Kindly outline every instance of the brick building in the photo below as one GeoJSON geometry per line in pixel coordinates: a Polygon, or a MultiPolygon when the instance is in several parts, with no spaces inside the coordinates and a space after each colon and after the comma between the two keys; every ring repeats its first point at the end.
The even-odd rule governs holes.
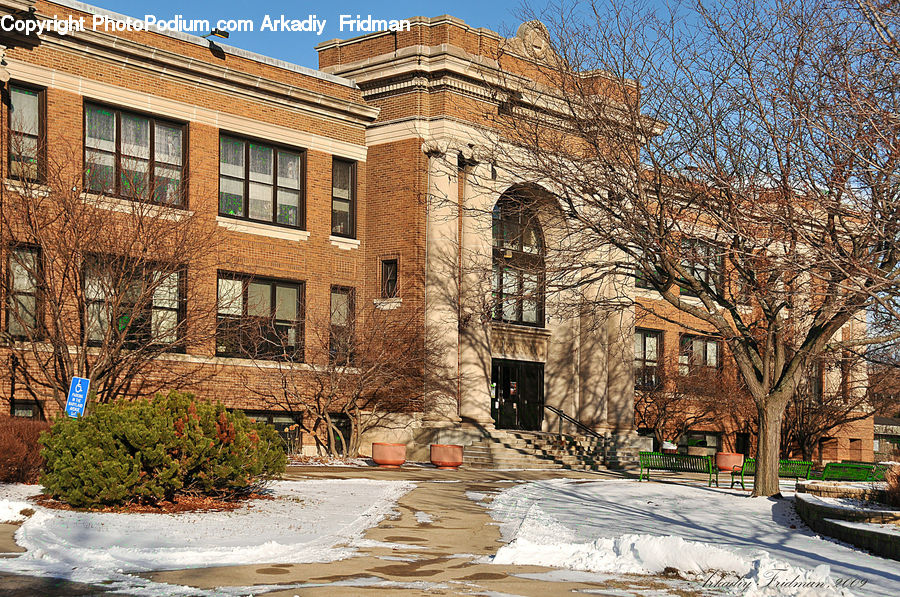
{"type": "MultiPolygon", "coordinates": [[[[541,291],[543,246],[561,242],[544,223],[553,213],[517,207],[547,196],[546,191],[478,155],[478,141],[490,127],[484,116],[496,108],[496,86],[488,84],[500,70],[528,77],[546,50],[537,27],[526,23],[512,39],[446,16],[411,19],[409,31],[385,32],[318,44],[320,70],[313,70],[179,33],[85,31],[63,36],[49,33],[33,38],[5,34],[4,132],[47,140],[42,149],[26,156],[36,163],[74,147],[80,169],[101,174],[85,177],[83,192],[113,195],[110,211],[122,210],[124,171],[138,162],[153,172],[159,190],[150,198],[165,211],[186,210],[219,239],[215,258],[178,279],[198,301],[219,302],[218,312],[204,315],[211,324],[245,316],[251,292],[271,295],[271,312],[301,350],[310,346],[314,326],[331,314],[369,305],[419,317],[420,338],[439,337],[441,381],[425,376],[423,400],[366,437],[407,442],[420,459],[428,443],[470,443],[496,428],[573,431],[560,417],[562,412],[627,447],[649,446],[634,427],[635,358],[648,362],[646,338],[636,354],[635,334],[656,333],[657,349],[677,355],[682,331],[677,325],[648,317],[640,302],[657,300],[638,289],[637,305],[596,323],[589,314],[563,314],[541,291]],[[30,118],[22,125],[9,115],[16,110],[30,118]],[[222,307],[222,296],[233,297],[230,306],[222,307]]],[[[264,403],[245,387],[260,365],[227,352],[219,336],[192,343],[158,360],[210,373],[186,387],[277,422],[290,422],[293,415],[264,403]]],[[[27,19],[32,7],[38,16],[113,14],[69,0],[0,0],[0,9],[27,19]]],[[[0,382],[0,409],[23,415],[37,412],[44,397],[24,395],[11,366],[9,381],[0,382]]],[[[872,431],[870,418],[838,438],[838,448],[871,459],[872,431]]],[[[17,194],[15,179],[24,161],[4,143],[4,194],[17,194]]],[[[691,430],[710,435],[710,449],[744,440],[740,428],[691,430]]],[[[7,298],[3,329],[16,326],[7,298]]],[[[163,305],[152,312],[165,322],[163,305]]],[[[614,294],[612,287],[587,290],[614,294]]],[[[711,343],[702,350],[722,352],[711,343]]]]}

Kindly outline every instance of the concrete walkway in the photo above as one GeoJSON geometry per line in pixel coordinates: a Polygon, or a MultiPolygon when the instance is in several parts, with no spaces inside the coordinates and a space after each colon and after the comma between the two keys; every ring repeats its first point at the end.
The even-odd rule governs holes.
{"type": "MultiPolygon", "coordinates": [[[[518,471],[475,470],[439,471],[432,468],[409,466],[397,470],[357,467],[291,467],[285,476],[287,480],[361,478],[414,481],[418,485],[397,502],[398,517],[386,519],[365,533],[372,546],[360,548],[355,557],[324,564],[279,564],[218,567],[149,573],[144,576],[155,581],[204,588],[264,585],[268,587],[253,594],[272,597],[373,595],[512,595],[544,597],[582,592],[635,595],[658,590],[670,595],[692,595],[700,593],[685,582],[646,576],[621,576],[607,580],[605,575],[565,573],[545,567],[495,565],[481,561],[502,546],[499,529],[487,512],[486,503],[473,501],[466,494],[473,491],[487,496],[487,500],[514,483],[563,477],[598,481],[623,476],[612,472],[589,472],[528,470],[518,471]]],[[[103,593],[103,586],[91,588],[66,582],[0,574],[0,595],[82,595],[103,593]]]]}
{"type": "Polygon", "coordinates": [[[206,588],[233,586],[282,584],[291,588],[265,593],[270,597],[372,595],[462,595],[495,594],[543,597],[581,591],[612,591],[620,595],[635,594],[656,589],[675,595],[695,594],[665,579],[642,576],[621,577],[614,580],[601,580],[601,576],[569,574],[584,580],[567,582],[553,569],[535,566],[500,566],[478,561],[494,554],[502,544],[498,527],[488,514],[485,505],[467,497],[466,492],[477,492],[491,496],[517,482],[563,477],[596,480],[621,476],[616,474],[563,471],[499,471],[481,470],[437,471],[431,468],[406,468],[398,470],[328,467],[309,467],[291,469],[285,477],[291,480],[365,478],[415,481],[418,486],[397,502],[399,517],[386,519],[365,534],[365,539],[385,544],[361,549],[356,557],[324,564],[292,564],[212,568],[154,573],[145,576],[156,581],[206,588]]]}

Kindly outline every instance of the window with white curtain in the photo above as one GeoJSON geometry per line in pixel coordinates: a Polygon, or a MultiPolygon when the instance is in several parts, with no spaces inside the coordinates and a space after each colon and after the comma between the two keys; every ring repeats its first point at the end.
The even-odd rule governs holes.
{"type": "Polygon", "coordinates": [[[41,176],[41,149],[43,118],[43,91],[15,85],[9,85],[9,142],[8,153],[9,175],[14,178],[35,180],[41,176]]]}
{"type": "Polygon", "coordinates": [[[332,235],[351,238],[356,238],[356,225],[355,218],[356,214],[355,195],[355,163],[338,159],[333,159],[332,166],[332,235]]]}
{"type": "Polygon", "coordinates": [[[266,357],[272,358],[287,357],[300,362],[303,358],[303,312],[302,305],[304,283],[267,279],[227,273],[219,273],[218,280],[217,354],[225,356],[266,357]]]}
{"type": "Polygon", "coordinates": [[[38,283],[41,264],[40,259],[40,250],[33,247],[20,247],[12,248],[9,254],[8,263],[9,286],[10,290],[7,295],[6,314],[6,330],[12,337],[20,337],[33,336],[38,331],[39,319],[39,290],[38,283]]]}
{"type": "Polygon", "coordinates": [[[88,258],[84,270],[85,330],[89,344],[102,344],[108,337],[115,341],[119,335],[127,345],[159,344],[176,346],[180,338],[184,322],[184,271],[130,264],[123,259],[95,257],[88,258]]]}
{"type": "Polygon", "coordinates": [[[305,227],[303,202],[304,174],[304,155],[301,151],[287,149],[231,136],[223,135],[220,140],[219,199],[219,215],[300,228],[305,227]]]}
{"type": "Polygon", "coordinates": [[[177,206],[184,204],[184,126],[137,114],[89,104],[85,106],[85,188],[92,192],[109,194],[132,199],[177,206]]]}

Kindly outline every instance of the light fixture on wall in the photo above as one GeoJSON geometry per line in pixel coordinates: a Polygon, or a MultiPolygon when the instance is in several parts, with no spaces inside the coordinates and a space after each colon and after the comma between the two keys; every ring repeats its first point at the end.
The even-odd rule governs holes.
{"type": "Polygon", "coordinates": [[[225,39],[229,38],[229,32],[223,30],[218,28],[214,28],[210,33],[205,35],[201,36],[202,38],[207,39],[212,36],[213,36],[225,39]]]}

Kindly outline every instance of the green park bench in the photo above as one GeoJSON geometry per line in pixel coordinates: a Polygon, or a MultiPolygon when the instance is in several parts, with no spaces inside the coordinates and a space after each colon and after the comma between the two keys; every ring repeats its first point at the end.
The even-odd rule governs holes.
{"type": "MultiPolygon", "coordinates": [[[[805,479],[809,478],[812,465],[812,461],[798,461],[781,459],[779,462],[779,467],[778,474],[779,478],[786,478],[805,479]]],[[[739,475],[741,488],[745,491],[745,475],[750,476],[755,475],[756,469],[756,459],[752,458],[745,458],[742,466],[734,466],[731,473],[731,487],[734,487],[737,476],[739,475]]]]}
{"type": "Polygon", "coordinates": [[[712,486],[714,476],[716,485],[718,487],[718,471],[711,456],[698,456],[675,454],[667,454],[656,452],[639,452],[639,458],[640,470],[639,481],[643,480],[645,469],[648,482],[650,470],[662,470],[705,473],[709,478],[709,486],[712,486]]]}
{"type": "Polygon", "coordinates": [[[886,473],[892,466],[888,464],[876,464],[873,468],[870,474],[870,478],[867,480],[874,481],[884,481],[886,473]]]}
{"type": "MultiPolygon", "coordinates": [[[[827,481],[876,481],[879,473],[876,469],[876,465],[871,463],[843,462],[840,463],[833,462],[827,463],[823,471],[815,473],[811,478],[827,481]]],[[[880,470],[881,480],[884,475],[884,470],[880,470]]]]}

